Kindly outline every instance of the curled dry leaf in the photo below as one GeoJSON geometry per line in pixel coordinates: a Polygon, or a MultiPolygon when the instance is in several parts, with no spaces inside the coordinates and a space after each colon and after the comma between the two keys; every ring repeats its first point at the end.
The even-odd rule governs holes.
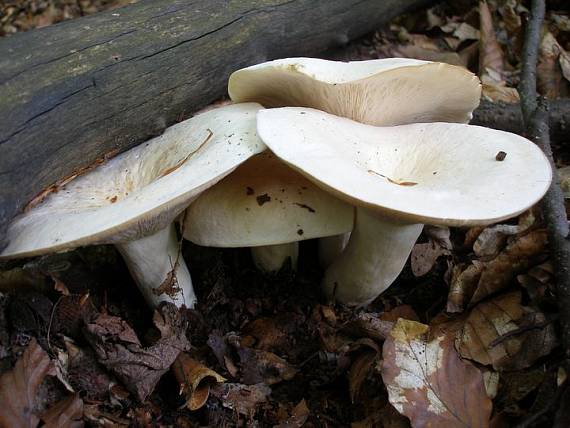
{"type": "Polygon", "coordinates": [[[400,413],[408,417],[414,427],[435,426],[443,428],[460,426],[477,427],[488,427],[492,408],[492,404],[486,393],[482,374],[475,366],[461,359],[455,350],[452,335],[439,328],[437,332],[431,332],[428,326],[417,322],[399,319],[394,326],[389,337],[384,343],[383,352],[382,377],[387,388],[390,402],[400,413]]]}
{"type": "Polygon", "coordinates": [[[479,1],[480,29],[481,35],[480,40],[479,73],[483,83],[495,85],[504,85],[504,69],[503,54],[500,46],[497,40],[493,24],[492,14],[486,1],[479,1]]]}
{"type": "Polygon", "coordinates": [[[181,392],[185,393],[187,399],[185,406],[190,410],[196,410],[202,407],[206,402],[209,396],[210,390],[210,386],[214,383],[223,383],[226,379],[214,371],[205,366],[198,361],[183,352],[179,354],[172,367],[177,380],[181,386],[181,392]]]}
{"type": "Polygon", "coordinates": [[[214,385],[211,389],[212,395],[219,399],[222,405],[227,408],[234,410],[238,413],[244,415],[249,416],[253,415],[260,404],[266,402],[268,397],[271,393],[271,388],[264,384],[247,385],[236,383],[223,383],[214,385]]]}
{"type": "Polygon", "coordinates": [[[298,371],[285,360],[270,352],[266,351],[257,350],[250,348],[243,347],[238,350],[240,359],[240,363],[242,378],[242,382],[249,385],[260,383],[264,383],[270,385],[286,380],[292,379],[298,371]]]}
{"type": "Polygon", "coordinates": [[[546,231],[540,229],[516,238],[505,247],[494,260],[483,262],[475,260],[464,269],[458,266],[453,269],[447,307],[447,312],[461,312],[468,304],[472,305],[486,297],[508,286],[512,280],[532,266],[536,264],[544,254],[547,240],[546,231]]]}
{"type": "Polygon", "coordinates": [[[521,305],[521,293],[517,291],[497,297],[487,302],[480,303],[471,310],[461,330],[457,332],[456,347],[461,356],[485,365],[490,365],[496,370],[510,370],[528,368],[539,358],[550,353],[557,343],[553,325],[545,322],[546,320],[543,314],[521,305]]]}
{"type": "Polygon", "coordinates": [[[185,335],[185,327],[180,314],[173,304],[163,304],[155,313],[153,319],[154,324],[161,334],[161,338],[152,346],[143,348],[134,331],[125,321],[118,317],[101,314],[87,324],[84,330],[84,334],[95,351],[99,362],[112,372],[123,382],[125,387],[142,401],[152,392],[156,384],[161,377],[169,368],[180,352],[189,349],[189,343],[185,335]]]}
{"type": "Polygon", "coordinates": [[[41,419],[45,423],[44,428],[74,428],[83,427],[83,423],[81,422],[83,415],[83,402],[78,394],[73,394],[57,403],[41,415],[41,419]]]}
{"type": "Polygon", "coordinates": [[[38,389],[44,378],[50,371],[52,367],[48,355],[40,346],[34,338],[27,347],[22,355],[18,360],[12,370],[4,373],[0,377],[0,401],[2,408],[0,415],[0,426],[5,427],[34,427],[38,425],[39,419],[35,412],[35,400],[38,389]]]}
{"type": "Polygon", "coordinates": [[[373,350],[369,348],[368,349],[358,354],[352,363],[348,375],[350,399],[352,403],[355,403],[358,399],[365,381],[378,358],[379,352],[373,350]]]}

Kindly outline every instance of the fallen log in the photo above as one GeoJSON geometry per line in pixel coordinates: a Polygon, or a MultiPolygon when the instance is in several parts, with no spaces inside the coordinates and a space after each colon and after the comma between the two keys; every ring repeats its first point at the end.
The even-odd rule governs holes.
{"type": "MultiPolygon", "coordinates": [[[[524,134],[526,128],[524,124],[520,104],[508,104],[501,102],[494,103],[488,101],[482,100],[481,104],[474,112],[474,117],[470,123],[519,134],[524,134]]],[[[552,142],[566,142],[570,139],[569,135],[570,127],[570,99],[560,99],[548,101],[551,138],[552,142]]]]}
{"type": "Polygon", "coordinates": [[[407,10],[428,5],[429,0],[218,0],[143,0],[127,7],[12,36],[0,41],[0,244],[3,239],[7,222],[33,198],[49,186],[85,168],[108,155],[118,153],[162,132],[164,128],[224,94],[228,76],[236,69],[278,57],[310,55],[341,45],[374,29],[407,10]]]}

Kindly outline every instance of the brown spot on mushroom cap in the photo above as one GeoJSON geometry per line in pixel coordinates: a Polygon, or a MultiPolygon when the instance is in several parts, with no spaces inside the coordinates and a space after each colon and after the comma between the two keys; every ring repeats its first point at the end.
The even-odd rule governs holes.
{"type": "Polygon", "coordinates": [[[266,203],[271,201],[271,197],[266,193],[256,197],[257,202],[259,206],[261,206],[266,203]]]}
{"type": "Polygon", "coordinates": [[[309,212],[314,213],[317,211],[313,208],[305,204],[296,202],[294,204],[300,207],[308,210],[309,212]]]}
{"type": "Polygon", "coordinates": [[[498,161],[503,161],[506,157],[507,153],[503,151],[499,151],[496,156],[495,159],[498,161]]]}
{"type": "Polygon", "coordinates": [[[253,188],[248,186],[247,188],[246,186],[246,194],[248,195],[252,195],[254,194],[254,190],[253,188]]]}

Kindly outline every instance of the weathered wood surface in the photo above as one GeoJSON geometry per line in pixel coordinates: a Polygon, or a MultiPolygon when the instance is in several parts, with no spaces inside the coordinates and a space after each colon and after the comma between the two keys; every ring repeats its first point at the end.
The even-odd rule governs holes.
{"type": "MultiPolygon", "coordinates": [[[[524,134],[525,130],[522,117],[521,108],[519,104],[494,103],[486,101],[482,101],[479,107],[475,110],[472,124],[479,125],[502,130],[519,134],[524,134]]],[[[549,100],[549,116],[551,139],[554,142],[566,143],[570,141],[570,99],[549,100]]]]}
{"type": "Polygon", "coordinates": [[[179,117],[190,113],[224,94],[228,77],[235,69],[279,57],[312,55],[343,44],[376,28],[402,12],[432,3],[427,0],[143,0],[124,8],[70,21],[0,40],[0,243],[7,223],[31,199],[49,185],[92,163],[106,153],[125,150],[159,133],[179,117]]]}

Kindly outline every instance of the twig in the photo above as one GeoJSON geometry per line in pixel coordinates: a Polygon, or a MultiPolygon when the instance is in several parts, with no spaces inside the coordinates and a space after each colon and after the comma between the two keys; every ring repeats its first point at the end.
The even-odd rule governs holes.
{"type": "MultiPolygon", "coordinates": [[[[522,57],[522,67],[521,80],[518,89],[521,100],[521,107],[527,135],[541,148],[549,160],[553,169],[554,177],[551,187],[541,202],[541,206],[547,226],[550,250],[556,278],[556,291],[559,308],[562,333],[562,344],[566,361],[566,368],[570,367],[570,249],[568,222],[564,205],[564,201],[554,163],[550,144],[548,114],[545,102],[537,99],[536,84],[536,69],[541,28],[545,12],[545,0],[532,0],[530,15],[526,29],[522,57]]],[[[559,411],[566,406],[563,398],[559,411]]]]}
{"type": "Polygon", "coordinates": [[[566,358],[570,360],[570,242],[567,238],[569,232],[563,196],[554,164],[550,145],[548,119],[546,107],[543,100],[537,100],[536,85],[536,66],[541,25],[544,17],[545,7],[544,0],[533,0],[523,48],[521,82],[518,89],[521,100],[521,107],[528,137],[532,139],[543,151],[549,160],[553,169],[554,175],[553,183],[541,203],[547,226],[552,258],[555,269],[557,298],[559,306],[562,331],[562,339],[566,358]]]}

